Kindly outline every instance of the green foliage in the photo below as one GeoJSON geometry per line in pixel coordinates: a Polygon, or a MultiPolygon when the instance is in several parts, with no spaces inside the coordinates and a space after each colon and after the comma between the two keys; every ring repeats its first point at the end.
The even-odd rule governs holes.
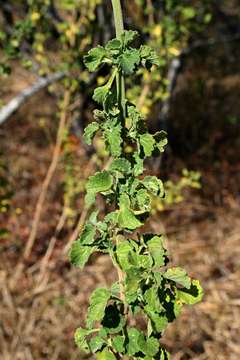
{"type": "MultiPolygon", "coordinates": [[[[87,194],[85,200],[88,207],[94,205],[96,194],[100,193],[109,208],[108,214],[100,220],[98,212],[94,211],[90,216],[79,238],[72,246],[70,257],[72,264],[83,267],[92,253],[96,251],[103,251],[109,254],[119,275],[119,280],[110,289],[100,288],[95,290],[91,296],[85,329],[80,328],[76,331],[75,340],[80,349],[89,353],[96,353],[98,360],[130,359],[161,360],[169,358],[169,354],[162,347],[159,341],[168,325],[180,314],[183,304],[194,304],[202,299],[202,290],[198,281],[192,280],[181,267],[166,267],[169,261],[162,234],[145,234],[137,230],[145,224],[151,212],[153,197],[163,198],[165,193],[162,181],[156,177],[144,174],[144,161],[147,157],[156,156],[163,151],[167,141],[165,132],[149,133],[144,118],[134,104],[125,99],[123,85],[125,76],[134,74],[144,67],[149,71],[160,64],[154,50],[147,46],[131,47],[138,34],[132,31],[124,31],[119,37],[109,41],[105,47],[101,46],[91,49],[83,59],[89,71],[96,71],[102,66],[109,66],[111,75],[105,85],[97,88],[94,93],[93,98],[101,108],[94,111],[95,121],[85,129],[85,140],[89,144],[97,133],[102,137],[111,160],[108,168],[90,177],[86,185],[87,194]],[[129,318],[141,314],[145,320],[147,332],[129,325],[129,318]]],[[[190,18],[194,15],[189,9],[183,16],[190,18]]]]}

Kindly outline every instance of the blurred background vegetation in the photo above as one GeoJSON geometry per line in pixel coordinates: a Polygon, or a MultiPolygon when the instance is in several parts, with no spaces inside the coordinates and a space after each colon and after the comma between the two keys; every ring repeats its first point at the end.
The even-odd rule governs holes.
{"type": "MultiPolygon", "coordinates": [[[[0,358],[5,360],[20,359],[84,359],[73,344],[72,336],[75,328],[82,324],[87,306],[88,296],[96,284],[108,284],[116,277],[107,259],[102,255],[91,259],[91,264],[83,273],[70,268],[67,257],[69,246],[78,236],[87,214],[83,203],[85,181],[89,175],[108,164],[108,155],[100,139],[95,140],[93,147],[86,146],[82,140],[83,129],[92,119],[93,104],[91,98],[94,86],[104,83],[107,73],[104,67],[96,74],[89,74],[83,64],[83,56],[91,47],[105,43],[114,36],[111,2],[106,0],[0,0],[0,288],[0,358]]],[[[169,141],[167,151],[159,160],[149,160],[146,166],[148,173],[159,175],[164,179],[167,195],[163,201],[154,200],[153,217],[147,228],[165,232],[173,261],[185,267],[197,278],[201,278],[206,295],[204,301],[194,309],[186,309],[183,317],[170,327],[162,340],[175,359],[238,360],[240,356],[239,336],[240,308],[239,292],[240,266],[240,208],[240,5],[238,0],[123,0],[125,27],[139,31],[139,40],[149,44],[155,48],[161,60],[161,68],[149,74],[146,70],[139,70],[127,92],[130,100],[136,99],[151,131],[162,129],[167,130],[169,141]]],[[[99,200],[98,206],[103,210],[103,203],[99,200]]]]}

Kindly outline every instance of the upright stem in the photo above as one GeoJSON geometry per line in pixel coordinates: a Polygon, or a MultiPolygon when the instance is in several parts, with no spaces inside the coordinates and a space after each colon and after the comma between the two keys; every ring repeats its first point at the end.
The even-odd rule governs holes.
{"type": "MultiPolygon", "coordinates": [[[[116,77],[117,87],[117,95],[119,107],[120,107],[122,116],[123,124],[124,126],[126,113],[125,92],[125,84],[124,77],[122,73],[123,72],[118,72],[116,77]]],[[[122,13],[121,0],[112,0],[112,4],[114,16],[115,27],[116,33],[116,37],[121,40],[121,37],[124,31],[123,17],[122,13]]],[[[120,268],[121,267],[117,266],[117,270],[118,274],[120,289],[120,297],[124,304],[124,309],[125,315],[127,312],[126,305],[125,303],[124,288],[123,284],[124,280],[124,274],[120,268]]],[[[118,243],[118,235],[116,238],[116,243],[118,243]]]]}
{"type": "MultiPolygon", "coordinates": [[[[112,0],[112,5],[113,9],[115,26],[116,32],[116,38],[120,38],[124,31],[123,19],[121,3],[121,0],[112,0]]],[[[119,105],[120,105],[122,110],[123,117],[124,119],[126,115],[125,102],[125,82],[122,73],[118,73],[116,78],[117,82],[117,93],[119,105]]]]}

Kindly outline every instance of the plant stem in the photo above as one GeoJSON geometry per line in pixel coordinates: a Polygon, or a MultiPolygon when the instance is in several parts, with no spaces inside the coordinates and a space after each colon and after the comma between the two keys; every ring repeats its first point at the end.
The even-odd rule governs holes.
{"type": "MultiPolygon", "coordinates": [[[[116,78],[117,88],[117,95],[119,106],[120,107],[122,116],[123,124],[124,126],[126,113],[125,92],[125,84],[124,77],[122,73],[123,72],[118,71],[116,78]]],[[[121,37],[124,32],[123,16],[122,13],[121,0],[112,0],[112,4],[114,16],[115,28],[116,32],[116,36],[119,40],[121,37]]],[[[125,312],[127,311],[126,308],[123,283],[124,279],[124,274],[120,268],[121,267],[117,266],[117,270],[118,274],[120,289],[120,297],[124,304],[125,312]]]]}
{"type": "MultiPolygon", "coordinates": [[[[123,19],[121,3],[121,0],[112,0],[112,5],[113,9],[115,26],[116,32],[116,37],[120,39],[124,31],[123,19]]],[[[117,83],[117,93],[118,101],[122,111],[123,118],[125,118],[126,114],[125,95],[125,83],[124,78],[121,72],[119,72],[116,79],[117,83]]]]}

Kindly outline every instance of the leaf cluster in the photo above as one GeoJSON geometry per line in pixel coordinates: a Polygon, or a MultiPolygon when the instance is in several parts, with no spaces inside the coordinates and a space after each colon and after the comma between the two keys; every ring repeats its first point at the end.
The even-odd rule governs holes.
{"type": "Polygon", "coordinates": [[[135,105],[119,97],[119,77],[135,74],[142,66],[149,70],[159,64],[156,52],[147,46],[136,48],[130,46],[138,34],[133,31],[125,31],[119,39],[110,40],[105,47],[99,46],[89,51],[84,60],[89,71],[96,71],[106,64],[112,68],[110,77],[106,84],[94,90],[93,99],[102,107],[94,111],[95,120],[86,127],[84,137],[87,144],[91,144],[95,135],[99,132],[111,157],[110,167],[89,177],[86,186],[85,204],[90,210],[96,202],[96,196],[101,195],[110,210],[105,216],[100,218],[98,209],[92,211],[79,238],[72,246],[69,256],[73,265],[83,268],[93,252],[103,252],[109,254],[115,267],[122,276],[110,289],[102,288],[96,289],[91,296],[85,328],[80,328],[76,331],[75,340],[80,349],[97,355],[99,360],[112,360],[122,358],[151,360],[155,359],[164,360],[169,358],[169,354],[162,347],[159,341],[168,325],[179,315],[184,304],[195,304],[202,299],[202,290],[198,281],[192,280],[182,268],[168,266],[169,261],[168,254],[165,248],[163,235],[147,234],[139,232],[139,228],[144,225],[151,211],[153,197],[163,198],[165,194],[162,181],[156,177],[144,174],[144,161],[147,157],[160,155],[167,143],[166,133],[162,131],[150,135],[144,118],[135,105]],[[129,319],[140,314],[145,320],[146,330],[131,326],[129,319]]]}

